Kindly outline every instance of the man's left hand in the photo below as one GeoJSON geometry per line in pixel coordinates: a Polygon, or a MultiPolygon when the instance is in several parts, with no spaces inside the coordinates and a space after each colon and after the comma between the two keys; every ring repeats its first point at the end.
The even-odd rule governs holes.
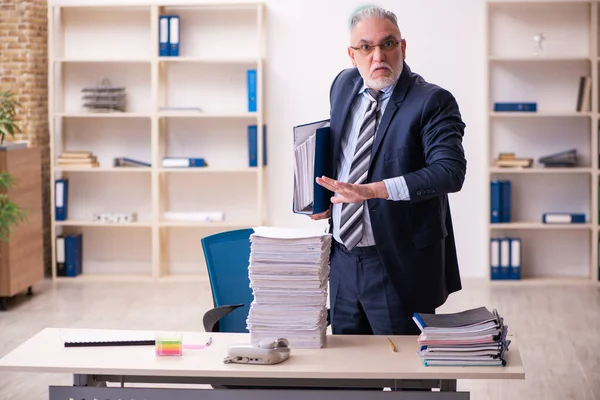
{"type": "Polygon", "coordinates": [[[339,195],[331,198],[331,203],[353,203],[362,201],[373,198],[381,198],[388,199],[388,193],[384,182],[380,182],[364,184],[354,184],[337,181],[324,176],[322,177],[317,177],[316,181],[318,184],[339,195]]]}

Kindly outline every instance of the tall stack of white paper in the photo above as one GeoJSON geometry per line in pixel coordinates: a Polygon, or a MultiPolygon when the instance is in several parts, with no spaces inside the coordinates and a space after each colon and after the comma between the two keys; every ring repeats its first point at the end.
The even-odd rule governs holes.
{"type": "Polygon", "coordinates": [[[266,227],[258,227],[250,237],[251,247],[249,270],[250,285],[253,291],[254,299],[251,304],[247,321],[247,327],[250,333],[252,343],[257,344],[262,340],[286,338],[291,348],[320,348],[324,346],[327,326],[327,304],[331,234],[306,230],[266,227]]]}

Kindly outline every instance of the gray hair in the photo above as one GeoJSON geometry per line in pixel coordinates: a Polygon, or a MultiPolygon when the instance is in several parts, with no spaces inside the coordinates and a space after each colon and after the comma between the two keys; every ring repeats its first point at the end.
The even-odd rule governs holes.
{"type": "Polygon", "coordinates": [[[377,6],[369,6],[358,11],[352,16],[350,27],[352,31],[359,22],[365,19],[375,18],[378,19],[387,19],[393,23],[398,29],[400,32],[397,21],[397,17],[393,12],[389,11],[377,6]]]}

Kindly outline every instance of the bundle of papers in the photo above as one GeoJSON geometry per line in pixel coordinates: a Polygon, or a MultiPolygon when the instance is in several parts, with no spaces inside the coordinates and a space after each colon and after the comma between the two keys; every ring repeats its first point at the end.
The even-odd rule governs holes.
{"type": "Polygon", "coordinates": [[[541,163],[546,167],[569,167],[576,166],[578,161],[577,149],[571,149],[539,158],[539,162],[541,163]]]}
{"type": "Polygon", "coordinates": [[[506,366],[505,355],[511,342],[506,337],[508,329],[496,310],[490,312],[485,306],[451,314],[431,314],[415,313],[413,319],[421,331],[418,341],[420,347],[417,354],[423,361],[425,366],[506,366]]]}
{"type": "Polygon", "coordinates": [[[290,348],[320,348],[324,346],[327,324],[327,285],[329,274],[329,259],[331,240],[331,235],[311,230],[304,230],[261,227],[254,229],[254,233],[250,236],[251,246],[249,269],[249,278],[254,297],[250,307],[247,324],[252,344],[256,345],[263,340],[267,341],[280,338],[287,338],[290,348]]]}

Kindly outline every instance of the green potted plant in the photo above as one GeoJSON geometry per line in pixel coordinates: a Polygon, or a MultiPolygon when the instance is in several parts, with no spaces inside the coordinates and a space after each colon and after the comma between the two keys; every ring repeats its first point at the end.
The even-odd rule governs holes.
{"type": "MultiPolygon", "coordinates": [[[[4,144],[4,141],[7,136],[14,138],[14,134],[21,131],[17,123],[18,121],[16,110],[20,106],[19,102],[15,99],[14,94],[9,91],[0,92],[0,150],[8,151],[11,147],[4,144]]],[[[9,199],[7,193],[0,193],[0,241],[7,241],[12,230],[12,227],[17,225],[25,219],[25,213],[23,209],[9,199]]],[[[7,171],[0,171],[0,189],[10,189],[15,183],[11,174],[7,171]]]]}

